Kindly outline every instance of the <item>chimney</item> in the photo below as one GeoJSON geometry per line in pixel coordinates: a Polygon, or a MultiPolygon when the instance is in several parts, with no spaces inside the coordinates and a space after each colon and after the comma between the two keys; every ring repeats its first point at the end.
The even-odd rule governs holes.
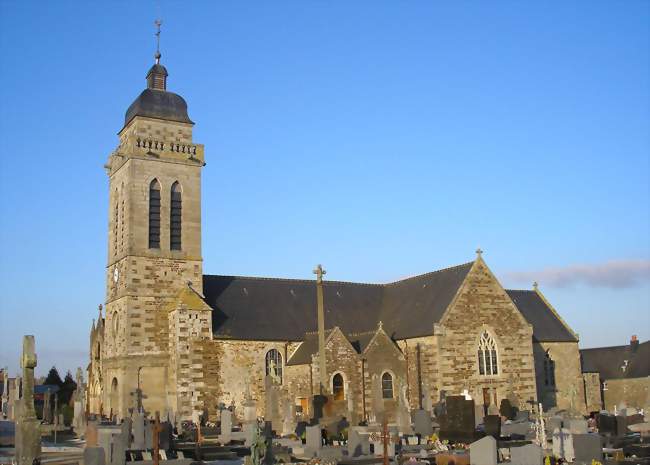
{"type": "Polygon", "coordinates": [[[631,337],[630,344],[631,349],[634,353],[637,349],[639,344],[639,342],[636,335],[632,335],[631,337]]]}

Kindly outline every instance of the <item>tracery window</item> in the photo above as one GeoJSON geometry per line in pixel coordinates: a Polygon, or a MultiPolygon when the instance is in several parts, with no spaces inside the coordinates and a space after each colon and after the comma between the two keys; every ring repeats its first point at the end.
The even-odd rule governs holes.
{"type": "Polygon", "coordinates": [[[550,356],[549,352],[546,352],[544,360],[544,376],[546,386],[555,386],[555,363],[550,356]]]}
{"type": "Polygon", "coordinates": [[[486,330],[481,335],[478,347],[478,354],[479,374],[484,376],[497,375],[498,373],[498,367],[497,348],[494,340],[486,330]]]}
{"type": "Polygon", "coordinates": [[[160,249],[160,229],[161,219],[160,215],[161,205],[161,195],[160,184],[155,178],[150,184],[149,193],[149,249],[160,249]]]}
{"type": "Polygon", "coordinates": [[[182,246],[182,195],[180,183],[176,182],[172,186],[171,191],[170,214],[170,250],[181,250],[182,246]]]}
{"type": "Polygon", "coordinates": [[[277,379],[281,385],[282,381],[282,356],[280,352],[275,349],[270,349],[266,354],[265,360],[266,368],[266,375],[271,376],[277,379]]]}
{"type": "Polygon", "coordinates": [[[338,373],[333,376],[332,381],[332,392],[335,400],[342,400],[345,398],[344,385],[344,381],[343,377],[341,373],[338,373]]]}
{"type": "Polygon", "coordinates": [[[393,378],[390,372],[384,372],[381,379],[382,393],[382,398],[387,399],[391,399],[394,397],[393,392],[393,378]]]}

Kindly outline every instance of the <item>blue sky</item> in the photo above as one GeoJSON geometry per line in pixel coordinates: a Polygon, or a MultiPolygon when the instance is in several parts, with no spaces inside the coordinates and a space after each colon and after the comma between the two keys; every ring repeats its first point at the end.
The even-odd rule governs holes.
{"type": "Polygon", "coordinates": [[[310,278],[314,264],[324,263],[328,279],[385,282],[472,260],[478,245],[485,251],[484,258],[506,287],[529,288],[533,279],[581,338],[582,347],[625,344],[633,333],[643,340],[650,338],[650,32],[650,5],[647,1],[495,2],[284,1],[268,2],[0,2],[0,244],[0,364],[17,369],[22,334],[36,335],[40,374],[56,363],[62,371],[87,363],[88,330],[103,300],[107,242],[107,179],[102,166],[115,146],[126,108],[141,91],[155,51],[153,19],[162,16],[161,58],[169,72],[168,88],[187,99],[196,142],[205,144],[207,164],[203,173],[203,252],[205,273],[310,278]]]}

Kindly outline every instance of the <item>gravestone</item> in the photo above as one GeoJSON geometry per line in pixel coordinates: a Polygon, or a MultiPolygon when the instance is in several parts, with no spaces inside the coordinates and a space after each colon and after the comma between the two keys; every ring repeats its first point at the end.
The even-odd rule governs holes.
{"type": "Polygon", "coordinates": [[[587,423],[586,420],[582,419],[572,419],[570,420],[569,421],[569,429],[572,434],[586,434],[588,431],[587,423]]]}
{"type": "Polygon", "coordinates": [[[312,401],[313,417],[311,421],[312,425],[317,425],[322,417],[323,419],[323,411],[324,407],[327,402],[327,397],[323,395],[313,395],[312,401]]]}
{"type": "Polygon", "coordinates": [[[528,410],[518,410],[515,419],[515,421],[530,421],[530,411],[528,410]]]}
{"type": "Polygon", "coordinates": [[[597,418],[597,424],[599,432],[603,434],[607,434],[616,435],[617,433],[617,426],[616,417],[607,413],[600,413],[597,418]]]}
{"type": "Polygon", "coordinates": [[[232,412],[224,408],[221,412],[221,435],[220,439],[223,445],[227,445],[231,441],[232,431],[232,412]]]}
{"type": "Polygon", "coordinates": [[[522,421],[516,422],[507,423],[501,426],[501,435],[505,437],[510,437],[514,435],[527,436],[530,432],[530,423],[527,421],[522,421]]]}
{"type": "Polygon", "coordinates": [[[171,423],[167,422],[160,423],[159,440],[159,450],[167,450],[171,449],[172,427],[171,423]]]}
{"type": "Polygon", "coordinates": [[[96,446],[88,446],[84,449],[83,456],[83,461],[84,465],[106,465],[104,450],[100,447],[96,446]]]}
{"type": "Polygon", "coordinates": [[[369,438],[367,434],[359,434],[366,429],[365,428],[357,427],[353,427],[349,429],[348,437],[348,441],[347,448],[349,457],[358,457],[370,454],[370,449],[369,438]]]}
{"type": "Polygon", "coordinates": [[[575,456],[572,437],[569,430],[565,428],[560,429],[555,429],[552,436],[553,450],[553,455],[559,458],[561,458],[569,462],[572,462],[575,456]]]}
{"type": "Polygon", "coordinates": [[[470,444],[469,448],[470,452],[470,465],[497,465],[497,444],[495,439],[490,436],[485,436],[485,437],[470,444]]]}
{"type": "Polygon", "coordinates": [[[252,423],[257,421],[257,409],[256,402],[252,399],[246,399],[243,404],[243,423],[252,423]]]}
{"type": "Polygon", "coordinates": [[[505,398],[507,399],[502,399],[500,404],[499,411],[500,415],[510,420],[514,419],[516,414],[516,409],[512,405],[509,399],[505,398]]]}
{"type": "Polygon", "coordinates": [[[510,449],[511,465],[543,465],[543,451],[541,447],[535,444],[529,444],[519,447],[513,447],[510,449]]]}
{"type": "Polygon", "coordinates": [[[84,404],[85,406],[85,387],[83,381],[82,369],[79,367],[76,373],[76,384],[77,386],[74,392],[74,405],[73,427],[75,434],[79,437],[83,437],[85,430],[86,422],[84,404]]]}
{"type": "Polygon", "coordinates": [[[562,427],[563,423],[563,421],[561,417],[557,416],[553,416],[549,418],[545,421],[546,432],[547,430],[550,434],[551,433],[556,429],[558,429],[562,427]]]}
{"type": "Polygon", "coordinates": [[[602,463],[603,459],[603,453],[601,443],[601,437],[597,434],[590,434],[573,434],[573,445],[575,453],[575,462],[588,465],[592,465],[592,459],[602,463]]]}
{"type": "Polygon", "coordinates": [[[419,436],[427,437],[431,436],[433,432],[433,428],[430,413],[423,409],[419,409],[414,411],[413,418],[414,429],[415,433],[421,435],[419,436]]]}
{"type": "Polygon", "coordinates": [[[258,428],[257,423],[243,423],[244,443],[245,447],[251,447],[256,434],[257,428],[258,428]]]}
{"type": "Polygon", "coordinates": [[[400,380],[399,379],[397,384],[398,390],[398,395],[396,413],[399,432],[403,434],[408,434],[412,432],[410,417],[410,408],[407,396],[407,385],[400,380]]]}
{"type": "Polygon", "coordinates": [[[496,439],[500,438],[501,434],[501,417],[498,415],[487,415],[484,420],[484,431],[486,435],[490,435],[496,439]]]}
{"type": "Polygon", "coordinates": [[[145,445],[144,449],[153,449],[153,426],[154,426],[151,422],[147,421],[146,420],[144,427],[144,431],[145,445]]]}
{"type": "Polygon", "coordinates": [[[615,419],[616,423],[616,435],[620,436],[624,436],[627,432],[627,421],[625,416],[616,415],[615,419]]]}
{"type": "Polygon", "coordinates": [[[628,427],[635,424],[644,423],[644,415],[639,413],[635,413],[626,417],[626,424],[628,427]]]}
{"type": "Polygon", "coordinates": [[[479,404],[475,404],[475,426],[477,427],[482,424],[483,424],[485,414],[483,406],[479,404]]]}
{"type": "Polygon", "coordinates": [[[473,400],[466,400],[464,396],[447,396],[445,400],[446,408],[446,412],[441,415],[440,422],[440,438],[456,442],[469,442],[474,438],[475,426],[475,420],[474,413],[475,409],[473,400]]]}
{"type": "Polygon", "coordinates": [[[140,412],[136,412],[133,417],[132,431],[133,437],[133,441],[130,449],[137,450],[145,450],[145,423],[144,414],[140,412]]]}
{"type": "Polygon", "coordinates": [[[265,421],[264,428],[264,440],[266,447],[263,463],[266,465],[274,465],[275,461],[273,450],[273,437],[272,422],[268,421],[265,421]]]}
{"type": "Polygon", "coordinates": [[[40,460],[41,448],[41,437],[39,423],[36,417],[34,405],[34,370],[37,365],[37,357],[35,351],[35,345],[34,336],[29,335],[23,337],[23,351],[21,359],[21,366],[23,370],[23,376],[22,385],[23,389],[19,415],[15,432],[15,454],[18,465],[32,465],[35,460],[40,460]]]}
{"type": "Polygon", "coordinates": [[[306,448],[311,455],[321,449],[322,443],[322,434],[320,425],[316,425],[312,426],[306,426],[306,448]]]}

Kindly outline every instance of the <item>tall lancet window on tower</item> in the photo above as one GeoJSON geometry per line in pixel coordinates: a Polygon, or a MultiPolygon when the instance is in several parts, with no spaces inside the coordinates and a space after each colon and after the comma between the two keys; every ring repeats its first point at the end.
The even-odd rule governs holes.
{"type": "Polygon", "coordinates": [[[159,182],[155,179],[150,183],[149,194],[149,249],[160,249],[160,228],[161,218],[160,214],[161,208],[161,191],[159,182]]]}
{"type": "Polygon", "coordinates": [[[479,375],[497,375],[498,373],[497,348],[494,340],[486,330],[481,335],[479,342],[478,353],[479,375]]]}
{"type": "Polygon", "coordinates": [[[182,198],[181,187],[179,183],[175,182],[172,186],[171,191],[170,214],[170,250],[181,250],[182,246],[182,198]]]}

